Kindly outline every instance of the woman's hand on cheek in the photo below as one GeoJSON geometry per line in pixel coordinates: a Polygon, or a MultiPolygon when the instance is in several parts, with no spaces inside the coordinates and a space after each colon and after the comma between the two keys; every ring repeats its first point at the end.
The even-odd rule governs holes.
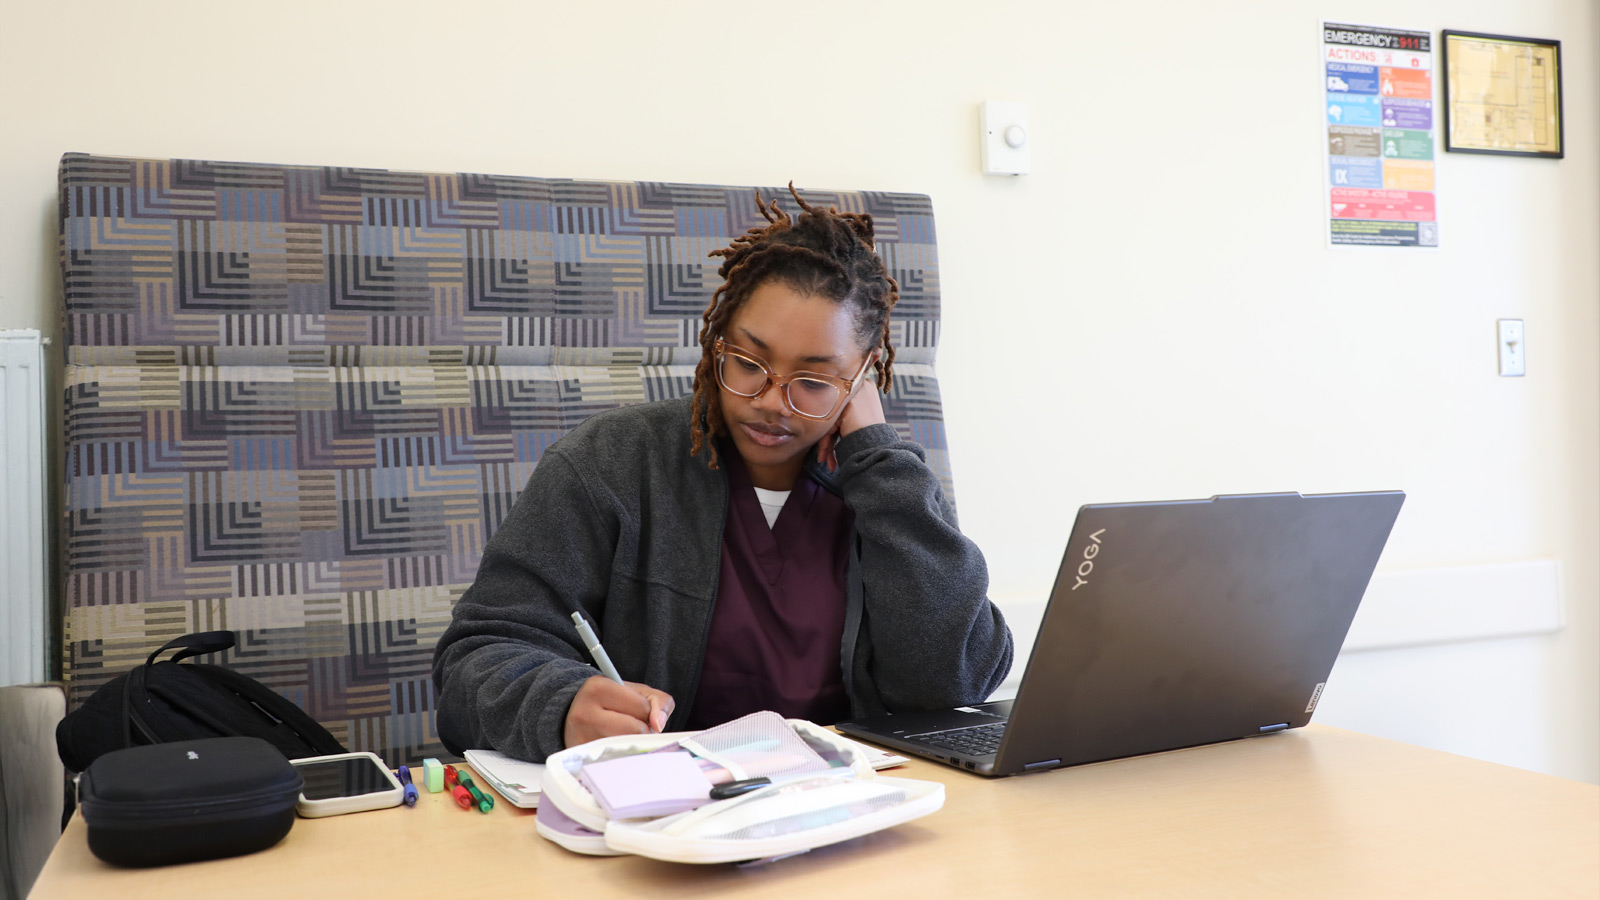
{"type": "Polygon", "coordinates": [[[881,395],[875,383],[869,382],[859,385],[841,413],[834,428],[817,443],[817,460],[831,472],[837,471],[838,462],[834,451],[840,438],[868,425],[886,422],[881,400],[881,395]]]}
{"type": "Polygon", "coordinates": [[[859,385],[839,417],[835,431],[838,437],[842,437],[868,425],[885,423],[886,419],[883,409],[880,390],[874,382],[868,381],[859,385]]]}

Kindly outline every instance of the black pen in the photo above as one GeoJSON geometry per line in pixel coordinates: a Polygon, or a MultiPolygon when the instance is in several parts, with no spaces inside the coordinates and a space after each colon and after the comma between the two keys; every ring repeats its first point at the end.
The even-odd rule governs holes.
{"type": "Polygon", "coordinates": [[[797,773],[772,777],[760,777],[728,782],[715,785],[710,789],[709,795],[712,800],[730,799],[776,783],[802,780],[810,778],[816,779],[827,778],[831,775],[842,781],[853,778],[855,773],[851,770],[834,768],[827,771],[797,773]]]}

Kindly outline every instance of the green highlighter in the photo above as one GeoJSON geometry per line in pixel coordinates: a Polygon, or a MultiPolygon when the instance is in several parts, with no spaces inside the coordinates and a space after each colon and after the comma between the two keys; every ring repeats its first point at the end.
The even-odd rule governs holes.
{"type": "Polygon", "coordinates": [[[494,800],[488,793],[477,788],[469,775],[458,770],[457,781],[462,787],[466,788],[477,804],[481,812],[487,813],[494,808],[494,800]]]}

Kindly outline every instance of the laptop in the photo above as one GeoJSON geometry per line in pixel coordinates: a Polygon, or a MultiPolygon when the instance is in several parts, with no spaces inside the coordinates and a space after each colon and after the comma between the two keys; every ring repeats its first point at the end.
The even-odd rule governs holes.
{"type": "Polygon", "coordinates": [[[1091,505],[1080,509],[1016,699],[940,711],[888,714],[836,724],[842,733],[991,777],[1013,775],[1278,732],[1308,724],[1404,500],[1403,491],[1308,495],[1293,493],[1218,496],[1207,500],[1091,505]]]}

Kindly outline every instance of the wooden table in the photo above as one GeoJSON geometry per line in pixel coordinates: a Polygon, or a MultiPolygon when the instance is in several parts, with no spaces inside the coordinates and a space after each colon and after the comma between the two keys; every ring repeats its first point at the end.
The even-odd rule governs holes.
{"type": "Polygon", "coordinates": [[[89,854],[82,817],[73,818],[31,894],[32,900],[203,897],[417,897],[474,900],[513,896],[610,897],[768,895],[790,897],[1032,896],[1465,898],[1470,897],[1600,898],[1600,788],[1314,724],[1306,728],[1247,740],[993,781],[929,763],[914,762],[891,773],[946,783],[947,803],[939,813],[878,834],[755,868],[679,865],[632,857],[594,858],[570,854],[537,836],[532,814],[500,801],[490,815],[459,810],[441,794],[423,793],[418,806],[298,822],[285,840],[269,850],[243,857],[151,870],[118,870],[89,854]]]}

